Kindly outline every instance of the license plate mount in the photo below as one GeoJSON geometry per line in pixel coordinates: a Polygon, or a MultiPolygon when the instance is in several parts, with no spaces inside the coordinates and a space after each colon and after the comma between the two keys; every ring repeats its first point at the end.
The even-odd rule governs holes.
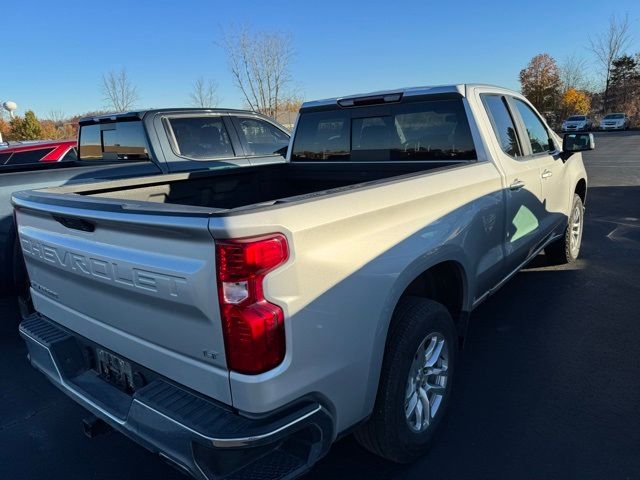
{"type": "Polygon", "coordinates": [[[97,369],[100,376],[109,383],[130,394],[135,391],[134,377],[132,368],[129,362],[103,349],[96,348],[97,364],[97,369]]]}

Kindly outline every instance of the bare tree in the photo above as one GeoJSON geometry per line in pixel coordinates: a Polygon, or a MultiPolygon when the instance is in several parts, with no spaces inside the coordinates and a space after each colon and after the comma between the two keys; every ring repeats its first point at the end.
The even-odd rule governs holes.
{"type": "Polygon", "coordinates": [[[220,101],[217,92],[218,84],[213,80],[205,81],[204,77],[199,77],[194,83],[192,92],[190,94],[191,104],[197,107],[208,108],[216,107],[220,101]]]}
{"type": "Polygon", "coordinates": [[[241,91],[249,108],[275,118],[278,114],[282,102],[287,100],[289,96],[288,88],[291,81],[289,69],[293,53],[291,37],[287,34],[268,32],[261,32],[251,33],[244,29],[239,29],[232,33],[223,32],[224,38],[223,46],[227,54],[229,68],[234,79],[235,84],[241,91]]]}
{"type": "Polygon", "coordinates": [[[126,69],[122,68],[119,72],[110,71],[109,73],[103,76],[103,88],[104,100],[109,108],[116,112],[122,112],[130,110],[139,99],[136,87],[131,82],[128,76],[126,69]]]}
{"type": "Polygon", "coordinates": [[[607,109],[612,66],[614,61],[624,53],[631,40],[629,18],[627,13],[625,16],[619,18],[615,15],[611,16],[609,22],[608,29],[598,36],[589,39],[589,48],[596,58],[601,67],[604,80],[603,112],[607,109]]]}
{"type": "Polygon", "coordinates": [[[591,84],[587,71],[587,62],[584,58],[574,53],[566,56],[560,67],[560,77],[563,90],[565,91],[571,88],[578,90],[590,90],[591,84]]]}
{"type": "Polygon", "coordinates": [[[47,117],[44,119],[50,121],[57,125],[61,125],[65,119],[66,118],[65,114],[63,110],[50,110],[47,117]]]}

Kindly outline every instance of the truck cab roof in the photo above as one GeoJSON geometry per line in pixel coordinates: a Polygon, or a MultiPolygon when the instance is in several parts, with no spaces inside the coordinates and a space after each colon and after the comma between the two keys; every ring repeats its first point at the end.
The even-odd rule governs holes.
{"type": "Polygon", "coordinates": [[[427,96],[452,97],[463,97],[467,95],[467,90],[471,88],[488,88],[503,93],[517,94],[517,92],[511,91],[497,86],[485,84],[470,84],[456,84],[429,86],[423,86],[409,87],[355,94],[342,97],[336,97],[313,101],[304,102],[301,107],[301,111],[306,111],[334,107],[338,105],[342,107],[350,107],[378,103],[389,103],[401,101],[404,98],[411,97],[416,99],[427,96]]]}
{"type": "Polygon", "coordinates": [[[174,107],[172,108],[150,109],[137,110],[125,112],[110,113],[88,116],[80,118],[78,123],[81,125],[110,122],[129,119],[142,119],[147,115],[159,113],[210,113],[225,114],[230,113],[252,115],[259,117],[264,117],[264,115],[250,110],[221,108],[202,108],[180,107],[174,107]]]}

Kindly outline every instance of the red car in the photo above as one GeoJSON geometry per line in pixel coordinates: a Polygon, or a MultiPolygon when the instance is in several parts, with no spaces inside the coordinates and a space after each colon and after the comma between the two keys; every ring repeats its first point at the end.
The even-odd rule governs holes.
{"type": "Polygon", "coordinates": [[[51,163],[77,160],[77,153],[76,149],[77,143],[75,140],[65,140],[61,141],[46,141],[20,142],[4,144],[0,144],[0,166],[9,166],[42,163],[51,163]]]}

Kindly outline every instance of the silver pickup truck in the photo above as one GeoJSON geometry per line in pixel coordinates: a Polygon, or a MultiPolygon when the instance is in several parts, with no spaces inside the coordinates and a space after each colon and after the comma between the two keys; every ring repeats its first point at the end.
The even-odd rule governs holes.
{"type": "MultiPolygon", "coordinates": [[[[311,467],[337,438],[352,431],[366,448],[395,462],[409,462],[426,453],[449,402],[460,343],[471,311],[543,249],[550,263],[574,262],[580,250],[587,179],[580,152],[595,147],[591,133],[570,133],[561,140],[523,96],[510,90],[482,85],[454,85],[388,91],[305,103],[300,111],[285,162],[60,187],[13,194],[13,203],[36,311],[19,328],[28,345],[30,362],[60,388],[96,416],[197,478],[293,478],[311,467]]],[[[171,138],[171,123],[158,120],[171,138]]]]}

